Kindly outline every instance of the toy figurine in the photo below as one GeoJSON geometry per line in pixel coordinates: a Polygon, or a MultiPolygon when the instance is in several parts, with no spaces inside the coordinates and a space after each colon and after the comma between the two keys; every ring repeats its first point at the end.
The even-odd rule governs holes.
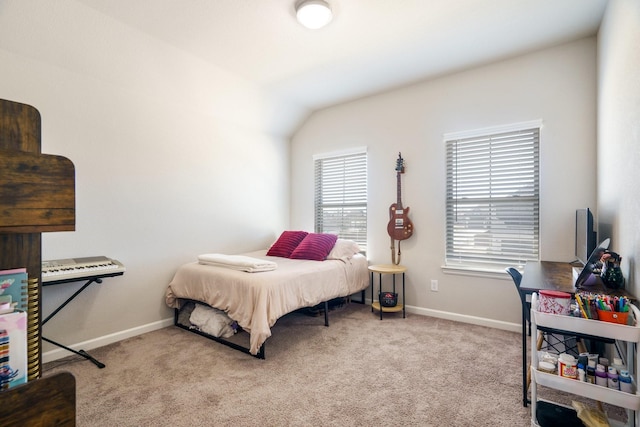
{"type": "Polygon", "coordinates": [[[605,251],[600,260],[602,264],[601,278],[606,287],[614,289],[624,288],[624,278],[621,270],[620,265],[622,259],[620,255],[611,251],[605,251]]]}

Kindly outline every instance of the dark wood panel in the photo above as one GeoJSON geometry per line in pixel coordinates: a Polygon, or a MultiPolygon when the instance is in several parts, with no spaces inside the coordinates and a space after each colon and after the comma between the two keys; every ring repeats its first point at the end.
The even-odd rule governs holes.
{"type": "Polygon", "coordinates": [[[30,277],[40,277],[41,265],[41,233],[4,234],[0,234],[0,254],[2,254],[0,261],[0,269],[6,269],[26,267],[30,277]]]}
{"type": "Polygon", "coordinates": [[[75,170],[72,162],[64,157],[23,152],[16,152],[0,149],[0,232],[40,232],[51,229],[69,231],[74,230],[75,218],[75,170]]]}
{"type": "Polygon", "coordinates": [[[76,426],[76,401],[75,378],[68,371],[57,374],[38,379],[5,391],[0,391],[0,426],[76,426]]]}
{"type": "Polygon", "coordinates": [[[41,153],[41,119],[39,111],[32,106],[16,102],[4,100],[0,100],[0,147],[7,150],[20,151],[35,153],[41,153]]]}

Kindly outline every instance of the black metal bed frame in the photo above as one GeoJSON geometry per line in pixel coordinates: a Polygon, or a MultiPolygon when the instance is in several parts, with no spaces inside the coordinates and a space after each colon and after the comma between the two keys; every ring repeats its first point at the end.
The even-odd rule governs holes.
{"type": "MultiPolygon", "coordinates": [[[[248,354],[259,359],[265,359],[265,343],[262,344],[257,354],[255,355],[251,354],[249,348],[223,338],[214,336],[201,331],[179,323],[178,321],[179,309],[175,307],[174,312],[174,325],[180,328],[194,333],[222,344],[244,353],[248,354]]],[[[324,301],[325,322],[325,326],[329,327],[328,318],[328,301],[324,301]]],[[[196,303],[203,304],[202,302],[190,300],[183,300],[186,301],[192,301],[196,303]]]]}
{"type": "MultiPolygon", "coordinates": [[[[201,331],[179,323],[178,320],[180,308],[174,308],[174,325],[180,328],[220,343],[241,352],[259,359],[265,359],[265,343],[262,344],[257,354],[255,355],[251,354],[249,348],[223,338],[214,336],[201,331]]],[[[324,311],[324,323],[327,328],[329,325],[329,319],[328,315],[329,309],[329,301],[325,301],[322,303],[324,311]]],[[[361,301],[352,301],[361,304],[365,304],[365,292],[364,288],[361,292],[361,301]]],[[[184,302],[192,302],[201,304],[205,304],[203,302],[186,299],[180,299],[184,302]]]]}

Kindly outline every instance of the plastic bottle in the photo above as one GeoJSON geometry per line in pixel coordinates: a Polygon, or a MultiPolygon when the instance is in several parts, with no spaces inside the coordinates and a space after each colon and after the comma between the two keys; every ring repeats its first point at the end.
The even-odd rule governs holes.
{"type": "Polygon", "coordinates": [[[624,369],[620,371],[619,376],[619,382],[620,390],[624,392],[631,393],[633,393],[633,388],[632,379],[628,371],[624,369]]]}
{"type": "Polygon", "coordinates": [[[611,366],[608,368],[607,377],[607,384],[608,388],[612,389],[619,390],[619,379],[617,371],[615,367],[611,366]]]}
{"type": "Polygon", "coordinates": [[[577,364],[579,365],[583,365],[583,366],[585,369],[588,363],[588,359],[589,353],[580,353],[578,358],[577,360],[577,364]]]}
{"type": "MultiPolygon", "coordinates": [[[[578,370],[578,380],[582,382],[585,382],[586,380],[586,375],[585,370],[581,367],[579,367],[578,370]]],[[[580,364],[579,366],[581,366],[580,364]]]]}
{"type": "Polygon", "coordinates": [[[593,384],[595,384],[595,379],[596,361],[594,360],[589,360],[588,363],[586,371],[586,382],[593,384]]]}
{"type": "Polygon", "coordinates": [[[610,366],[614,367],[616,370],[618,374],[623,370],[626,370],[626,368],[621,359],[617,357],[613,357],[613,362],[610,366]]]}
{"type": "Polygon", "coordinates": [[[581,354],[578,358],[577,360],[578,380],[582,382],[586,382],[586,368],[588,361],[588,359],[586,355],[581,354]]]}
{"type": "Polygon", "coordinates": [[[605,370],[604,366],[601,364],[597,364],[595,372],[595,376],[596,384],[602,386],[607,387],[608,380],[607,376],[607,372],[605,370]]]}

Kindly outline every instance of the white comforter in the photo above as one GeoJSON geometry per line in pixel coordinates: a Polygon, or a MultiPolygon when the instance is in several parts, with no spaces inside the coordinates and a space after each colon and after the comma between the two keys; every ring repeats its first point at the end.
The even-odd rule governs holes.
{"type": "Polygon", "coordinates": [[[348,261],[334,260],[319,261],[301,260],[266,256],[266,249],[242,255],[278,263],[277,269],[256,274],[192,262],[179,267],[166,291],[166,304],[173,308],[179,308],[181,304],[180,299],[188,299],[202,302],[224,311],[244,329],[250,333],[250,354],[257,354],[261,345],[271,336],[271,328],[280,317],[297,309],[316,305],[331,299],[350,295],[367,288],[369,284],[368,264],[365,256],[357,255],[348,261]]]}

